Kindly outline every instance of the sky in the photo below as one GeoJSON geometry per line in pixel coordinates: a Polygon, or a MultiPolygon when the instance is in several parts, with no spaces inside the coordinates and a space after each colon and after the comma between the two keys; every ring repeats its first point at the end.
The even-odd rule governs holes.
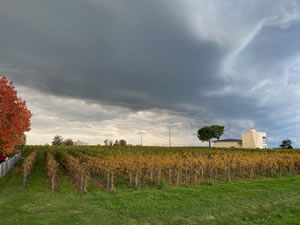
{"type": "Polygon", "coordinates": [[[217,124],[226,126],[223,138],[241,138],[241,133],[253,128],[259,131],[267,132],[267,142],[269,147],[277,147],[283,139],[288,138],[292,140],[294,147],[300,147],[300,71],[300,0],[230,0],[226,1],[210,0],[55,0],[49,1],[35,0],[0,0],[0,72],[5,73],[8,79],[14,83],[20,97],[26,101],[29,108],[33,114],[31,131],[27,133],[27,144],[50,144],[55,134],[93,144],[102,144],[106,138],[113,140],[123,139],[132,144],[140,144],[141,138],[138,132],[144,132],[143,145],[169,145],[169,124],[176,124],[171,127],[172,146],[200,146],[208,143],[201,143],[197,137],[197,130],[204,126],[217,124]]]}

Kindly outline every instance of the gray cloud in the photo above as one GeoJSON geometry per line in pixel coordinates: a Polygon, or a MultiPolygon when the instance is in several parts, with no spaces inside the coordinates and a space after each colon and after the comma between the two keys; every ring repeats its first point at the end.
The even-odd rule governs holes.
{"type": "Polygon", "coordinates": [[[106,1],[99,1],[99,5],[83,4],[78,0],[67,6],[58,7],[60,1],[53,1],[49,3],[42,3],[38,1],[27,1],[28,5],[22,7],[21,12],[12,18],[7,10],[15,9],[10,1],[0,9],[5,13],[1,12],[4,30],[0,38],[1,48],[8,54],[3,54],[1,58],[2,63],[6,63],[23,69],[21,74],[11,74],[12,78],[19,83],[33,86],[42,90],[64,96],[72,96],[106,103],[119,104],[134,108],[160,107],[166,104],[173,103],[191,101],[197,96],[197,90],[217,83],[216,77],[221,59],[226,50],[213,42],[207,40],[199,41],[194,38],[179,20],[184,20],[169,14],[159,1],[148,2],[132,1],[130,7],[124,2],[116,1],[114,6],[106,1]]]}
{"type": "MultiPolygon", "coordinates": [[[[300,29],[300,2],[291,0],[274,4],[273,0],[244,2],[236,0],[223,2],[215,1],[180,1],[96,0],[82,1],[78,0],[52,1],[26,0],[2,0],[0,4],[0,71],[7,73],[8,77],[25,90],[24,95],[29,97],[38,118],[34,124],[36,128],[57,126],[50,116],[56,118],[61,117],[70,122],[69,127],[75,126],[71,121],[89,121],[92,126],[122,117],[128,123],[134,122],[126,115],[142,112],[154,112],[155,116],[170,115],[159,122],[172,120],[173,116],[190,124],[185,130],[190,133],[202,124],[218,122],[228,125],[228,136],[237,134],[252,125],[269,133],[275,144],[282,136],[279,131],[289,127],[284,133],[295,138],[300,133],[300,129],[291,122],[285,119],[285,108],[295,115],[300,109],[289,103],[283,108],[287,100],[296,100],[299,95],[298,87],[299,81],[298,75],[300,70],[298,34],[300,29]],[[34,90],[42,96],[48,96],[46,102],[30,94],[30,89],[34,90]],[[68,104],[63,107],[54,107],[68,100],[68,104]],[[77,109],[77,106],[90,108],[77,109]],[[278,120],[285,121],[279,125],[278,120]]],[[[140,126],[151,126],[140,121],[140,126]]]]}

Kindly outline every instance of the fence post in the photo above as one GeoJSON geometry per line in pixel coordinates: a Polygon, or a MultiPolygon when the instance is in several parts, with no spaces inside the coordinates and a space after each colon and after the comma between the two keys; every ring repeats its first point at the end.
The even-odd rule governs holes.
{"type": "Polygon", "coordinates": [[[0,166],[0,179],[3,175],[3,165],[2,167],[3,163],[1,163],[0,166]]]}
{"type": "Polygon", "coordinates": [[[9,160],[5,161],[5,174],[3,175],[6,175],[9,169],[8,166],[8,161],[9,160]]]}

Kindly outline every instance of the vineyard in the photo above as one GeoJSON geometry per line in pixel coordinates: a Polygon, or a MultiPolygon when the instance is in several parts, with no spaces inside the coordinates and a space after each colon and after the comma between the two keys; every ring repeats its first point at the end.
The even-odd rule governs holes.
{"type": "Polygon", "coordinates": [[[89,147],[47,146],[26,146],[20,149],[24,155],[28,155],[24,162],[24,187],[26,184],[37,154],[47,154],[45,165],[47,173],[49,188],[52,190],[58,190],[59,185],[56,179],[56,173],[60,166],[68,176],[72,184],[80,191],[86,193],[88,182],[95,182],[99,187],[108,192],[115,192],[118,187],[137,189],[147,186],[161,188],[167,185],[176,187],[189,186],[197,186],[208,183],[213,184],[218,183],[231,182],[236,180],[253,179],[268,177],[277,177],[298,175],[300,172],[300,150],[286,150],[274,149],[270,150],[250,149],[218,149],[183,147],[174,148],[158,147],[102,147],[93,146],[89,147]]]}
{"type": "Polygon", "coordinates": [[[60,225],[71,224],[90,224],[94,225],[121,224],[215,224],[250,225],[299,224],[300,218],[300,175],[300,151],[274,149],[270,150],[250,149],[216,149],[189,147],[161,147],[115,146],[109,147],[97,146],[24,146],[18,149],[22,154],[21,158],[7,174],[0,179],[0,206],[1,224],[9,225],[54,224],[60,225]]]}

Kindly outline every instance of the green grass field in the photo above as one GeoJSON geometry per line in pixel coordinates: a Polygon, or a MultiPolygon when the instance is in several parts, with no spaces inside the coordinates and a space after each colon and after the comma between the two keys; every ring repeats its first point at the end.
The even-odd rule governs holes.
{"type": "MultiPolygon", "coordinates": [[[[44,165],[44,154],[39,154],[27,187],[24,189],[22,175],[18,170],[14,170],[0,180],[0,225],[6,225],[67,224],[157,224],[221,224],[231,225],[256,224],[262,225],[269,224],[300,224],[300,176],[290,177],[261,179],[211,185],[202,185],[198,187],[185,187],[181,188],[169,187],[160,190],[148,188],[143,188],[139,190],[126,189],[118,189],[115,194],[106,193],[92,183],[88,185],[88,194],[78,193],[68,181],[67,177],[63,172],[59,173],[60,186],[58,192],[53,192],[48,189],[44,165]]],[[[15,167],[21,167],[22,160],[15,167]]]]}

